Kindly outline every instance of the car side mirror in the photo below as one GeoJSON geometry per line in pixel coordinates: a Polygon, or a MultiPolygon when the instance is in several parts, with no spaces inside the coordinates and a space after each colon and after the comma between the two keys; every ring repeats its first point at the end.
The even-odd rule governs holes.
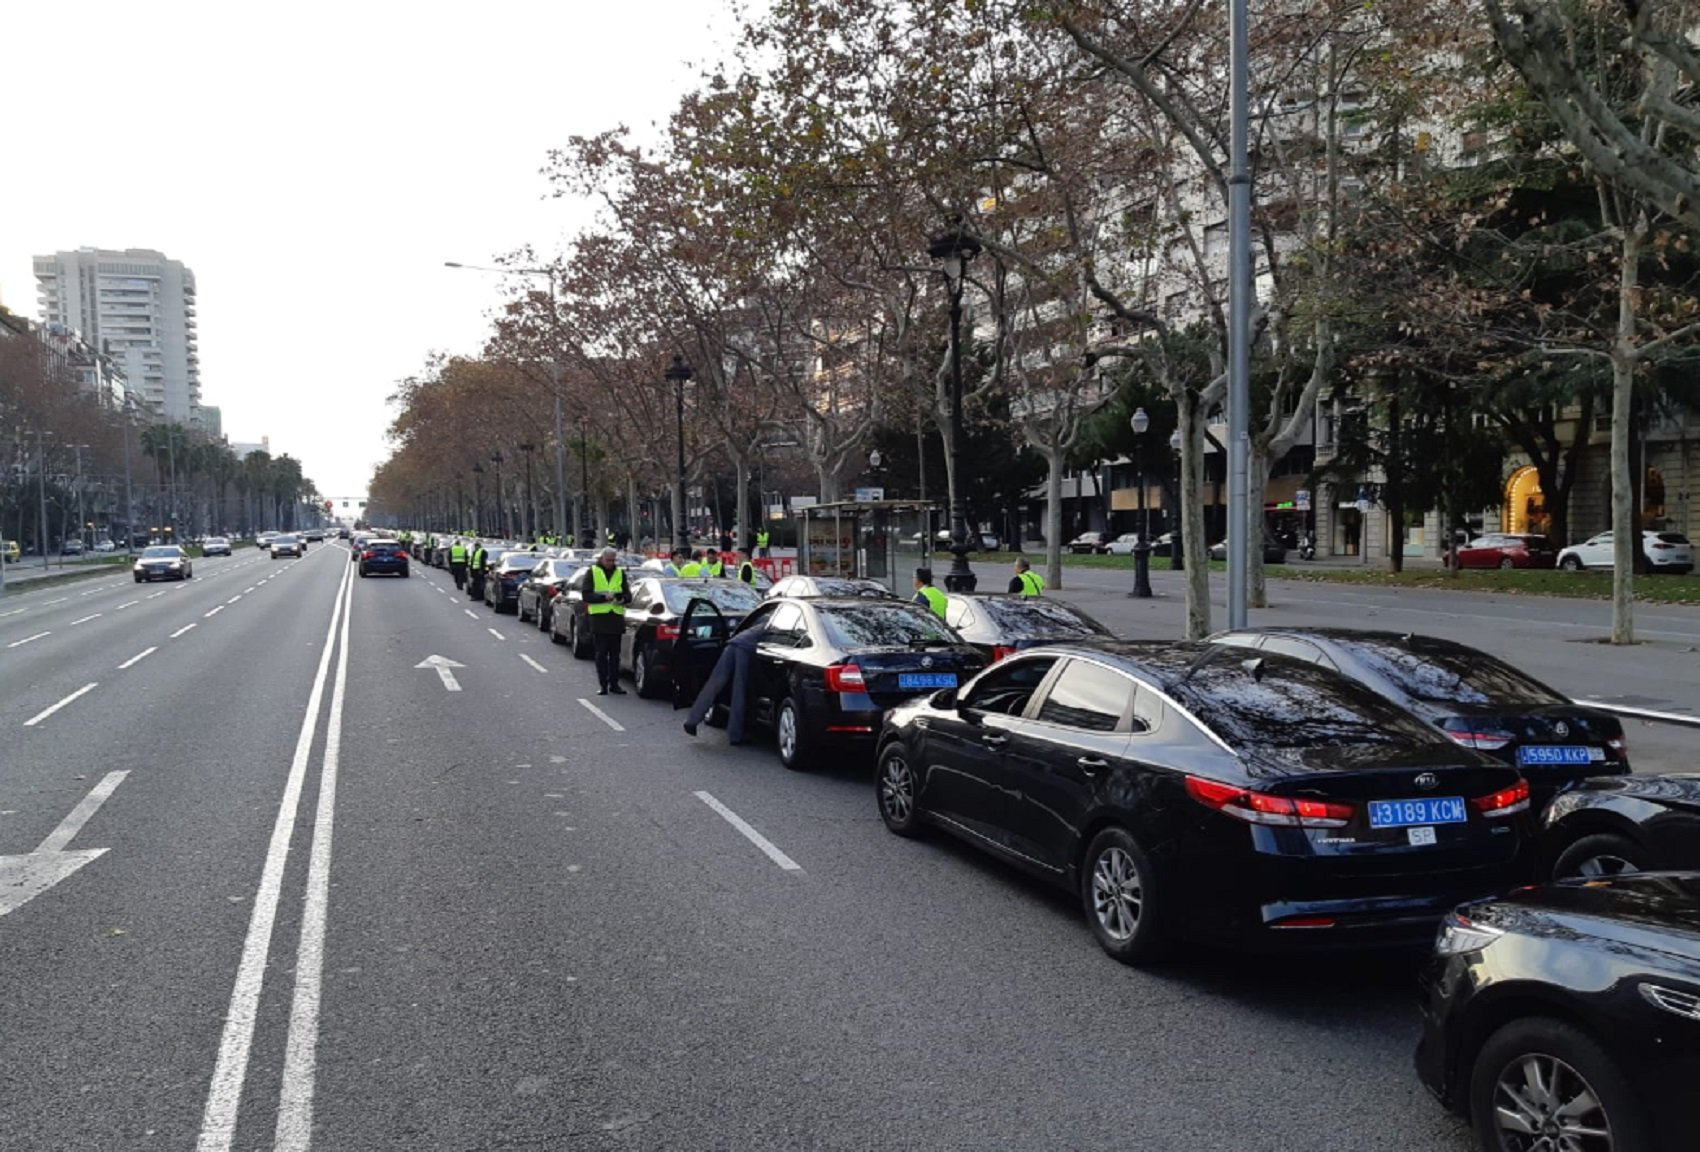
{"type": "Polygon", "coordinates": [[[649,611],[651,615],[660,615],[664,613],[666,607],[663,603],[659,601],[651,605],[649,611]]]}
{"type": "Polygon", "coordinates": [[[934,694],[930,702],[932,706],[942,709],[953,708],[960,712],[962,708],[962,703],[958,696],[958,688],[943,688],[934,694]]]}

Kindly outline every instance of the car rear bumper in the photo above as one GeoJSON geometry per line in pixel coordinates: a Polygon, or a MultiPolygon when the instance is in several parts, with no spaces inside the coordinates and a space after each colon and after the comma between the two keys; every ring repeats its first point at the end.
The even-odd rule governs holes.
{"type": "Polygon", "coordinates": [[[388,574],[405,575],[408,571],[408,562],[389,562],[367,561],[361,565],[368,574],[388,574]]]}

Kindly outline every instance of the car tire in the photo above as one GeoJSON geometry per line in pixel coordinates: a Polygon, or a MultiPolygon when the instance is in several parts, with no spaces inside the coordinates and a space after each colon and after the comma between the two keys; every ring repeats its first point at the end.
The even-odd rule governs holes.
{"type": "Polygon", "coordinates": [[[140,575],[134,575],[134,583],[144,583],[144,578],[140,575]]]}
{"type": "Polygon", "coordinates": [[[1560,562],[1558,566],[1562,570],[1573,572],[1578,572],[1583,569],[1583,565],[1578,556],[1571,555],[1563,558],[1560,562]]]}
{"type": "Polygon", "coordinates": [[[1498,567],[1502,570],[1513,570],[1516,566],[1514,560],[1508,556],[1500,560],[1498,567]]]}
{"type": "Polygon", "coordinates": [[[358,569],[358,574],[360,578],[367,578],[369,574],[365,565],[361,565],[358,569]]]}
{"type": "Polygon", "coordinates": [[[400,572],[400,576],[403,578],[408,578],[410,573],[408,569],[405,566],[400,572]]]}
{"type": "Polygon", "coordinates": [[[1552,879],[1575,877],[1599,878],[1644,870],[1646,860],[1643,848],[1628,838],[1614,833],[1595,833],[1581,837],[1566,847],[1555,860],[1552,872],[1552,879]]]}
{"type": "Polygon", "coordinates": [[[1629,1083],[1595,1039],[1571,1024],[1547,1017],[1528,1017],[1512,1021],[1494,1032],[1477,1052],[1469,1070],[1468,1115],[1481,1149],[1498,1149],[1516,1146],[1505,1141],[1509,1133],[1499,1126],[1502,1105],[1509,1114],[1530,1113],[1531,1103],[1543,1110],[1531,1115],[1538,1132],[1541,1121],[1550,1116],[1563,1116],[1565,1107],[1591,1094],[1595,1105],[1567,1119],[1590,1128],[1609,1129],[1612,1147],[1625,1150],[1651,1148],[1644,1117],[1629,1083]],[[1541,1082],[1550,1086],[1546,1098],[1532,1101],[1531,1077],[1538,1068],[1542,1075],[1541,1082]]]}
{"type": "Polygon", "coordinates": [[[1088,924],[1103,950],[1122,964],[1137,965],[1155,962],[1164,958],[1173,946],[1165,927],[1153,865],[1133,836],[1122,827],[1112,826],[1101,830],[1089,844],[1080,869],[1080,892],[1088,924]]]}
{"type": "Polygon", "coordinates": [[[882,820],[888,830],[901,837],[912,838],[918,835],[922,829],[918,799],[918,780],[901,743],[892,743],[880,757],[876,783],[876,800],[882,820]]]}
{"type": "Polygon", "coordinates": [[[570,646],[572,655],[578,660],[590,660],[593,654],[591,646],[585,642],[585,638],[580,635],[576,615],[570,620],[570,646]]]}
{"type": "Polygon", "coordinates": [[[518,623],[529,623],[530,619],[523,606],[523,599],[516,602],[516,619],[518,623]]]}
{"type": "Polygon", "coordinates": [[[551,643],[558,645],[563,645],[567,642],[565,637],[556,632],[553,626],[553,620],[547,630],[551,643]]]}
{"type": "Polygon", "coordinates": [[[540,604],[536,616],[536,622],[540,631],[547,632],[552,632],[552,614],[547,611],[546,605],[540,604]]]}
{"type": "Polygon", "coordinates": [[[774,720],[775,736],[781,762],[785,768],[795,771],[802,771],[810,752],[803,709],[794,695],[787,695],[780,703],[774,720]]]}
{"type": "Polygon", "coordinates": [[[650,645],[642,644],[634,651],[632,673],[634,688],[640,698],[653,699],[660,695],[660,687],[651,667],[653,656],[650,645]]]}

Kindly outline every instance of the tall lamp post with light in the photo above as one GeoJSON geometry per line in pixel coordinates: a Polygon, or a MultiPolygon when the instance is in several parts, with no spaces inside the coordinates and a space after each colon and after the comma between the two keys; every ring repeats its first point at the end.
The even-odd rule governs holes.
{"type": "Polygon", "coordinates": [[[1151,598],[1152,592],[1149,580],[1149,559],[1151,551],[1148,514],[1145,496],[1145,474],[1143,462],[1144,437],[1149,428],[1149,417],[1142,406],[1131,415],[1130,424],[1135,437],[1135,456],[1138,487],[1138,514],[1140,522],[1133,554],[1134,562],[1134,587],[1128,595],[1134,598],[1151,598]]]}
{"type": "Polygon", "coordinates": [[[1170,567],[1172,571],[1184,570],[1184,552],[1180,512],[1182,505],[1182,485],[1184,473],[1180,460],[1181,438],[1180,430],[1176,427],[1169,439],[1169,445],[1176,458],[1175,507],[1170,526],[1170,567]]]}
{"type": "Polygon", "coordinates": [[[675,490],[675,544],[677,548],[689,550],[689,537],[685,527],[685,459],[683,421],[684,407],[683,394],[684,384],[692,378],[692,369],[680,355],[674,355],[670,366],[664,373],[664,378],[674,387],[677,425],[675,490]]]}
{"type": "Polygon", "coordinates": [[[470,467],[474,482],[474,503],[473,508],[474,532],[476,536],[482,537],[486,535],[481,492],[481,478],[485,471],[482,464],[475,461],[470,467]]]}
{"type": "Polygon", "coordinates": [[[932,238],[928,250],[930,257],[941,264],[949,290],[951,396],[951,472],[954,490],[950,504],[952,565],[945,579],[945,587],[951,592],[973,592],[978,582],[966,559],[969,550],[962,457],[963,438],[961,336],[962,296],[968,264],[981,250],[979,243],[963,230],[961,218],[953,215],[947,222],[947,230],[932,238]]]}

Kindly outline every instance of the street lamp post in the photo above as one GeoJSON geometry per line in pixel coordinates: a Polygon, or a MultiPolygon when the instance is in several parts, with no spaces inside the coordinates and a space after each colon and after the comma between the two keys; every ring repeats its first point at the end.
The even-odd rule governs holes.
{"type": "Polygon", "coordinates": [[[581,461],[581,487],[582,517],[575,512],[575,532],[578,528],[583,527],[583,534],[577,537],[576,543],[580,547],[591,547],[594,541],[594,526],[591,522],[590,509],[591,505],[588,470],[588,446],[585,420],[581,415],[579,422],[581,461]]]}
{"type": "Polygon", "coordinates": [[[474,481],[474,503],[473,508],[474,534],[481,537],[485,535],[485,522],[483,518],[483,513],[481,491],[481,477],[485,471],[481,463],[475,462],[470,467],[474,481]]]}
{"type": "Polygon", "coordinates": [[[501,477],[501,468],[504,458],[500,450],[492,451],[489,458],[494,467],[496,514],[496,530],[504,540],[510,537],[508,514],[501,477]]]}
{"type": "Polygon", "coordinates": [[[967,561],[969,546],[966,520],[965,481],[962,470],[963,421],[962,416],[961,323],[961,302],[968,262],[980,251],[980,244],[963,230],[960,216],[947,220],[948,229],[930,240],[928,251],[931,258],[940,262],[949,288],[951,394],[951,471],[953,490],[950,504],[952,565],[945,579],[946,588],[953,592],[973,592],[978,582],[967,561]]]}
{"type": "Polygon", "coordinates": [[[127,387],[124,393],[123,453],[125,472],[125,488],[126,510],[124,549],[127,554],[132,550],[134,529],[135,511],[134,507],[129,433],[132,422],[131,418],[134,401],[127,387]]]}
{"type": "Polygon", "coordinates": [[[1149,560],[1151,549],[1148,537],[1149,522],[1145,494],[1145,475],[1143,463],[1144,437],[1149,428],[1149,417],[1143,407],[1138,407],[1129,421],[1135,437],[1135,456],[1138,487],[1137,509],[1140,522],[1133,554],[1134,562],[1134,587],[1128,595],[1134,598],[1151,598],[1152,592],[1149,580],[1149,560]]]}
{"type": "Polygon", "coordinates": [[[49,564],[48,554],[45,485],[46,476],[45,463],[44,436],[51,434],[38,429],[36,433],[37,443],[38,487],[38,546],[41,552],[43,571],[48,570],[49,564]]]}
{"type": "Polygon", "coordinates": [[[536,509],[533,495],[531,457],[538,445],[528,442],[517,445],[525,456],[526,500],[524,523],[525,538],[527,542],[535,540],[536,519],[536,509]]]}
{"type": "Polygon", "coordinates": [[[678,355],[674,355],[671,366],[664,372],[664,378],[674,386],[675,396],[677,437],[676,444],[675,509],[675,546],[681,549],[689,549],[689,538],[684,526],[685,500],[685,463],[683,418],[684,410],[683,391],[684,385],[692,376],[692,368],[678,355]]]}
{"type": "Polygon", "coordinates": [[[1183,499],[1181,489],[1184,474],[1180,460],[1181,436],[1178,428],[1171,433],[1169,445],[1176,458],[1175,507],[1170,526],[1170,566],[1173,571],[1184,570],[1184,550],[1182,536],[1180,512],[1183,499]]]}

